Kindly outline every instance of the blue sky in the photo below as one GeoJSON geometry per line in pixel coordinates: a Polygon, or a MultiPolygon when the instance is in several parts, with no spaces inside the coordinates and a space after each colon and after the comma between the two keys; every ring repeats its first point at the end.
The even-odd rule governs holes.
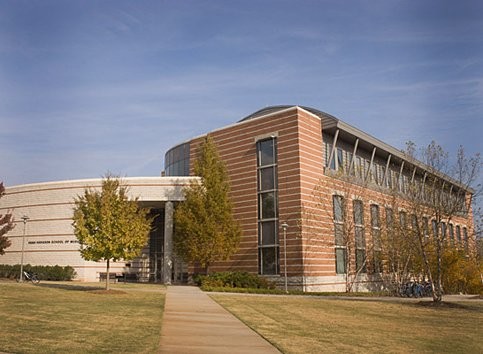
{"type": "Polygon", "coordinates": [[[109,171],[124,176],[158,176],[163,168],[164,153],[171,147],[192,137],[232,123],[265,106],[283,104],[307,105],[329,113],[400,149],[409,139],[424,146],[434,139],[452,154],[461,143],[470,154],[482,152],[483,114],[483,1],[321,1],[246,0],[242,1],[49,1],[0,0],[0,179],[8,185],[68,179],[99,177],[109,171]]]}

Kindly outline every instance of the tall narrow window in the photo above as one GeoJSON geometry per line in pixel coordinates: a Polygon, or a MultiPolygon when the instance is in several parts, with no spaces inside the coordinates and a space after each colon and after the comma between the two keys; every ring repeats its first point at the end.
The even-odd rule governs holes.
{"type": "Polygon", "coordinates": [[[423,217],[422,220],[423,234],[425,238],[429,238],[429,221],[427,217],[423,217]]]}
{"type": "Polygon", "coordinates": [[[463,227],[463,234],[464,246],[465,252],[468,252],[469,246],[468,234],[467,229],[466,227],[463,227]]]}
{"type": "Polygon", "coordinates": [[[441,222],[441,234],[442,240],[446,242],[447,230],[447,226],[445,222],[441,222]]]}
{"type": "Polygon", "coordinates": [[[356,262],[356,272],[366,273],[366,268],[365,238],[364,229],[363,203],[359,200],[354,200],[353,204],[354,222],[355,234],[356,262]]]}
{"type": "Polygon", "coordinates": [[[407,213],[404,211],[400,211],[399,216],[399,221],[401,230],[405,233],[406,231],[407,233],[407,213]]]}
{"type": "Polygon", "coordinates": [[[438,237],[438,225],[436,221],[437,220],[432,220],[431,225],[432,223],[432,227],[433,235],[434,239],[437,239],[438,237]]]}
{"type": "Polygon", "coordinates": [[[344,172],[345,168],[344,167],[344,152],[341,148],[337,148],[337,170],[341,172],[344,172]]]}
{"type": "Polygon", "coordinates": [[[373,256],[373,269],[375,273],[382,273],[382,262],[381,239],[380,221],[379,214],[379,205],[371,205],[371,224],[373,244],[374,249],[373,256]]]}
{"type": "Polygon", "coordinates": [[[347,253],[345,229],[345,202],[343,197],[339,195],[334,195],[333,198],[334,231],[335,235],[335,250],[336,272],[338,274],[342,274],[346,273],[346,263],[347,253]]]}
{"type": "Polygon", "coordinates": [[[456,236],[458,244],[458,247],[461,247],[462,243],[461,234],[461,230],[459,225],[457,225],[456,228],[456,236]]]}
{"type": "Polygon", "coordinates": [[[386,226],[388,243],[389,263],[389,271],[394,272],[397,268],[396,247],[394,241],[395,237],[394,233],[395,231],[394,218],[394,214],[392,208],[386,208],[385,214],[386,220],[386,226]]]}
{"type": "Polygon", "coordinates": [[[454,228],[453,224],[449,224],[449,233],[450,239],[450,243],[453,247],[455,245],[454,228]]]}
{"type": "Polygon", "coordinates": [[[355,170],[356,176],[360,178],[360,179],[364,179],[364,163],[363,165],[364,160],[359,156],[357,156],[356,159],[355,170]]]}
{"type": "Polygon", "coordinates": [[[271,275],[279,273],[279,250],[278,227],[278,192],[277,188],[278,184],[277,177],[277,142],[275,137],[270,139],[262,140],[257,142],[258,201],[258,226],[259,274],[271,275]]]}

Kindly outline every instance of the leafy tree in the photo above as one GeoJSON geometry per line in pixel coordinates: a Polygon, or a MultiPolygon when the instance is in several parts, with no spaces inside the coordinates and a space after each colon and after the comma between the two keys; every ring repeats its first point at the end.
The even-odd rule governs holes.
{"type": "Polygon", "coordinates": [[[211,136],[207,136],[201,144],[197,153],[198,157],[194,165],[194,175],[202,177],[202,183],[194,182],[185,189],[185,200],[176,207],[174,218],[175,224],[174,247],[177,255],[187,262],[199,263],[208,275],[210,265],[215,261],[226,260],[237,251],[241,235],[241,230],[238,224],[233,218],[231,201],[229,197],[230,187],[225,164],[220,158],[215,144],[211,136]]]}
{"type": "MultiPolygon", "coordinates": [[[[0,255],[4,254],[4,250],[9,247],[11,243],[5,234],[9,231],[15,227],[13,226],[15,226],[13,222],[14,220],[12,215],[11,212],[8,212],[4,215],[0,214],[0,255]]],[[[2,181],[0,184],[0,198],[4,195],[5,189],[2,181]]]]}
{"type": "Polygon", "coordinates": [[[101,191],[86,188],[83,195],[76,198],[73,220],[74,232],[81,246],[81,256],[85,259],[91,261],[106,261],[106,290],[109,289],[109,276],[110,261],[117,261],[122,259],[129,260],[139,255],[141,250],[147,241],[151,226],[151,221],[147,217],[148,210],[138,208],[137,199],[129,199],[127,195],[128,190],[118,179],[108,174],[103,180],[101,191]]]}

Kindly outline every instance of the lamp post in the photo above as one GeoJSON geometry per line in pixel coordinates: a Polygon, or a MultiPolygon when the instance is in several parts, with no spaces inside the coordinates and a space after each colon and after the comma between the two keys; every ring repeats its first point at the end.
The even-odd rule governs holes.
{"type": "Polygon", "coordinates": [[[282,230],[283,228],[284,244],[284,276],[285,288],[285,292],[288,293],[287,273],[287,260],[286,241],[286,231],[288,227],[288,224],[285,222],[281,224],[282,230]]]}
{"type": "Polygon", "coordinates": [[[22,219],[24,224],[23,231],[22,243],[21,256],[20,278],[19,282],[23,282],[23,271],[24,253],[25,236],[26,232],[26,225],[29,218],[27,215],[25,215],[20,218],[22,219]]]}

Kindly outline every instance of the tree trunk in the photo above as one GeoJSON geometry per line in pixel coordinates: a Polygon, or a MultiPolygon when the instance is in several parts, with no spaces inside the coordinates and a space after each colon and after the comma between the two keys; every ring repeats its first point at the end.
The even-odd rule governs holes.
{"type": "Polygon", "coordinates": [[[442,251],[441,242],[440,240],[437,240],[437,275],[436,286],[432,286],[436,289],[433,289],[433,300],[434,302],[438,302],[442,301],[442,259],[441,255],[442,251]]]}
{"type": "Polygon", "coordinates": [[[106,290],[109,290],[109,281],[110,275],[109,277],[110,265],[110,261],[108,258],[106,266],[106,290]]]}

